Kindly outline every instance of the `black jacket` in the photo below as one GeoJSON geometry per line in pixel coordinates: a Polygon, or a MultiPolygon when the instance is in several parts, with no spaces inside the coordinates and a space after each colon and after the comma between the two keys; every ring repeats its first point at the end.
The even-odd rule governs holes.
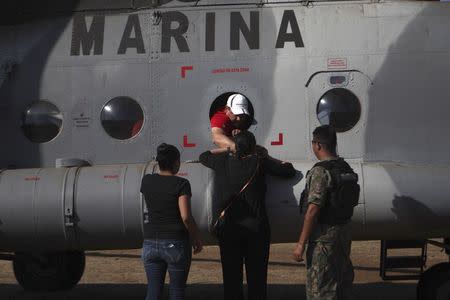
{"type": "Polygon", "coordinates": [[[200,155],[199,161],[205,166],[215,171],[215,197],[221,198],[213,200],[223,204],[222,210],[228,204],[228,200],[232,195],[237,194],[253,175],[256,169],[258,159],[259,161],[259,168],[254,179],[241,195],[239,199],[234,201],[232,205],[227,212],[233,215],[233,219],[238,224],[252,230],[258,230],[262,227],[268,226],[268,220],[265,203],[266,185],[266,174],[287,178],[294,177],[296,172],[291,163],[282,163],[267,157],[258,157],[256,154],[240,159],[228,153],[216,154],[206,151],[200,155]]]}

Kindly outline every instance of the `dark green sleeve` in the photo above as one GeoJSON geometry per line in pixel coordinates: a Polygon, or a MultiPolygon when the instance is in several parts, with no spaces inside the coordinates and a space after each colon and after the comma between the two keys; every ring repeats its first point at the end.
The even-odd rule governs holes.
{"type": "Polygon", "coordinates": [[[327,195],[331,182],[331,178],[329,172],[323,167],[318,166],[311,169],[308,182],[309,186],[308,191],[308,203],[316,204],[320,207],[325,207],[327,199],[327,195]]]}

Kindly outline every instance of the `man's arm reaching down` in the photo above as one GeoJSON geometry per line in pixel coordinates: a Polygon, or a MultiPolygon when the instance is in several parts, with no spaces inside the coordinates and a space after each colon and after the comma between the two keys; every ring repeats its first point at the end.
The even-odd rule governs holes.
{"type": "Polygon", "coordinates": [[[235,144],[231,139],[231,138],[226,135],[223,129],[217,127],[213,127],[211,130],[211,134],[213,143],[219,148],[225,148],[230,147],[230,151],[235,151],[235,144]]]}

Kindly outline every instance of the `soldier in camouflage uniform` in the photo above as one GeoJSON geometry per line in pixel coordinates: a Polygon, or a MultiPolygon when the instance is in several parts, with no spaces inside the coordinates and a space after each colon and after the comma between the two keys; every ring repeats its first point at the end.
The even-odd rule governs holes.
{"type": "Polygon", "coordinates": [[[306,247],[306,266],[307,270],[306,287],[307,300],[331,300],[337,299],[342,300],[351,299],[350,293],[354,276],[353,267],[350,258],[351,238],[347,224],[349,220],[341,222],[330,222],[329,213],[334,214],[330,210],[329,197],[332,187],[332,177],[329,170],[319,164],[324,163],[342,163],[348,165],[336,155],[336,132],[329,126],[325,125],[315,129],[313,133],[312,148],[317,158],[321,161],[308,172],[306,179],[306,187],[302,196],[303,202],[307,202],[307,211],[299,241],[293,255],[296,261],[303,261],[306,247]]]}

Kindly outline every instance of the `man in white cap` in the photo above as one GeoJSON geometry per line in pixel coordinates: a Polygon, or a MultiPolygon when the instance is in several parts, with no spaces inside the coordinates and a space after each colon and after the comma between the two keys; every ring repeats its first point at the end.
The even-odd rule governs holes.
{"type": "Polygon", "coordinates": [[[232,139],[233,131],[243,129],[244,124],[247,123],[250,117],[249,108],[249,102],[247,98],[240,94],[231,94],[228,99],[226,106],[215,112],[210,121],[213,144],[220,148],[228,148],[232,151],[235,151],[235,145],[232,139]]]}

